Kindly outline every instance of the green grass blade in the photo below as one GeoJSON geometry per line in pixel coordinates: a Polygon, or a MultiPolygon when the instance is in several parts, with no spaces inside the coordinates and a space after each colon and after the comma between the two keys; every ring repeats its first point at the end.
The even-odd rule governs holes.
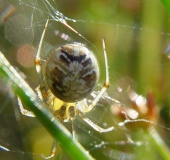
{"type": "Polygon", "coordinates": [[[170,14],[170,0],[161,0],[161,1],[169,14],[170,14]]]}
{"type": "Polygon", "coordinates": [[[12,88],[15,94],[19,96],[24,104],[26,104],[30,110],[34,113],[41,123],[48,131],[57,141],[60,145],[68,154],[72,159],[77,160],[79,159],[84,160],[93,160],[93,159],[83,147],[75,140],[73,140],[72,136],[68,130],[60,123],[46,107],[43,102],[39,99],[32,89],[29,86],[22,78],[17,72],[10,64],[1,52],[0,53],[0,77],[6,81],[12,81],[12,88]]]}

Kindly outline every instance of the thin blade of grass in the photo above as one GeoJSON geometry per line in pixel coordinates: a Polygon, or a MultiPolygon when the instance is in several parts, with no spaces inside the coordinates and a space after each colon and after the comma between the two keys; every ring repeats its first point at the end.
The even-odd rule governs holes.
{"type": "Polygon", "coordinates": [[[48,131],[57,141],[62,148],[68,153],[72,159],[77,160],[79,159],[84,160],[93,160],[93,159],[89,153],[75,140],[73,140],[72,136],[68,130],[59,122],[47,108],[43,102],[39,99],[35,93],[24,80],[10,64],[1,52],[0,53],[0,77],[5,80],[3,81],[8,81],[8,80],[12,82],[12,88],[15,94],[19,96],[24,104],[26,104],[30,110],[34,113],[41,123],[48,131]]]}

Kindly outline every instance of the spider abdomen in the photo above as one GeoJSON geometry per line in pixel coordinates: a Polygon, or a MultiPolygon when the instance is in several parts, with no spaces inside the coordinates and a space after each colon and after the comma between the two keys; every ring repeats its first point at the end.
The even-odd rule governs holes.
{"type": "Polygon", "coordinates": [[[66,102],[74,102],[82,100],[82,99],[87,97],[92,91],[96,85],[98,81],[99,77],[99,69],[97,61],[93,53],[89,50],[82,44],[78,43],[74,43],[70,44],[67,44],[59,48],[53,50],[48,59],[46,67],[46,80],[49,87],[52,93],[57,97],[62,100],[66,102]]]}

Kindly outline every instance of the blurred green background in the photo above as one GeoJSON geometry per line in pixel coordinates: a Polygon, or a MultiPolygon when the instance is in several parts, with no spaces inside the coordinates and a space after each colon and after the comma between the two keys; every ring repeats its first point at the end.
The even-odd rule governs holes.
{"type": "MultiPolygon", "coordinates": [[[[46,42],[42,52],[47,54],[51,47],[58,47],[70,41],[76,41],[86,44],[95,54],[99,62],[101,73],[99,84],[103,83],[105,79],[105,68],[103,58],[102,42],[101,38],[104,34],[109,65],[111,85],[108,91],[110,97],[120,100],[123,105],[121,107],[108,100],[101,100],[95,110],[86,115],[101,127],[107,122],[107,127],[115,126],[115,130],[109,133],[99,134],[92,129],[79,118],[76,119],[77,127],[77,133],[80,142],[94,158],[98,160],[103,159],[113,160],[130,159],[140,160],[145,158],[150,160],[163,159],[168,160],[170,141],[170,117],[169,113],[170,107],[170,61],[169,57],[170,35],[169,26],[170,20],[169,16],[160,0],[104,0],[92,1],[74,0],[70,1],[66,0],[56,1],[49,0],[50,4],[56,9],[68,17],[75,20],[67,20],[68,24],[87,39],[84,39],[59,22],[51,19],[44,41],[46,42]],[[136,122],[133,126],[119,127],[117,122],[125,120],[121,114],[112,111],[112,107],[122,108],[132,108],[138,112],[140,118],[145,118],[153,121],[156,125],[149,125],[146,121],[141,124],[136,122]],[[146,109],[148,114],[142,114],[138,109],[139,106],[135,107],[128,99],[130,89],[145,97],[149,97],[143,108],[146,109]],[[158,134],[167,146],[156,141],[160,138],[155,138],[151,130],[158,134]],[[68,35],[72,40],[64,40],[61,36],[68,35]]],[[[19,71],[25,75],[25,79],[34,90],[38,84],[38,80],[33,61],[36,53],[36,49],[46,21],[49,11],[42,0],[11,0],[5,1],[1,0],[0,7],[1,24],[0,29],[0,49],[8,59],[19,71]]],[[[48,155],[52,144],[52,138],[39,123],[36,119],[23,116],[18,114],[17,103],[7,86],[1,81],[0,112],[0,145],[5,146],[14,151],[8,152],[0,150],[0,159],[12,160],[13,159],[20,159],[37,160],[42,159],[40,154],[48,155]]],[[[58,148],[58,156],[52,159],[69,159],[60,147],[58,148]]],[[[71,128],[69,122],[66,127],[71,128]]]]}

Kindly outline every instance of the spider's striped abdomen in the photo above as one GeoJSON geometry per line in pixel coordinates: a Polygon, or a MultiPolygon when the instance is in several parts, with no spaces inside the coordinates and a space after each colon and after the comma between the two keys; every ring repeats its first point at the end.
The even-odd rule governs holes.
{"type": "Polygon", "coordinates": [[[99,69],[97,61],[93,53],[89,50],[82,44],[78,43],[74,43],[70,44],[67,44],[59,48],[53,50],[48,59],[46,69],[46,80],[49,87],[52,93],[57,97],[62,100],[66,102],[74,102],[82,100],[82,99],[87,97],[92,91],[96,85],[98,81],[99,77],[99,69]]]}

